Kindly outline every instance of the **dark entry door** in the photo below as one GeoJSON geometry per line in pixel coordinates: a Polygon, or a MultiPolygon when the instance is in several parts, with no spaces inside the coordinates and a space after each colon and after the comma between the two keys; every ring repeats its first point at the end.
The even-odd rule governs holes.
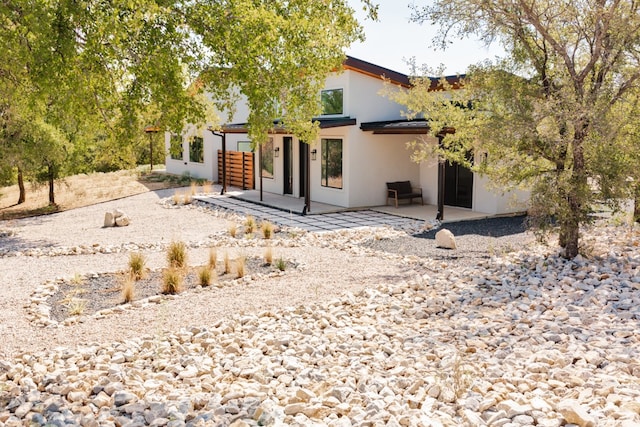
{"type": "Polygon", "coordinates": [[[306,184],[307,182],[306,177],[308,166],[308,152],[309,148],[308,144],[304,143],[303,141],[299,141],[299,174],[300,192],[299,197],[305,197],[306,193],[306,184]]]}
{"type": "Polygon", "coordinates": [[[446,162],[445,167],[445,180],[444,203],[447,205],[468,208],[472,208],[473,182],[473,175],[472,171],[457,163],[446,162]]]}
{"type": "Polygon", "coordinates": [[[293,137],[284,136],[283,139],[283,146],[284,182],[283,194],[293,194],[293,137]]]}

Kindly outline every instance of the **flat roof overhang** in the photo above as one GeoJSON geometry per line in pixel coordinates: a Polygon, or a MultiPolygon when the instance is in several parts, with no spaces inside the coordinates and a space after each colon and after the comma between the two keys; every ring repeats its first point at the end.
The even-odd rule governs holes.
{"type": "Polygon", "coordinates": [[[428,134],[430,128],[426,119],[417,119],[415,120],[400,120],[382,121],[361,123],[360,128],[363,131],[370,131],[376,134],[428,134]]]}
{"type": "MultiPolygon", "coordinates": [[[[363,131],[369,131],[374,133],[372,134],[383,134],[406,135],[416,134],[423,135],[428,134],[431,130],[428,120],[424,119],[415,119],[413,120],[398,120],[382,121],[361,123],[360,128],[363,131]]],[[[442,129],[438,136],[449,133],[455,133],[455,128],[447,127],[442,129]]]]}
{"type": "MultiPolygon", "coordinates": [[[[315,121],[319,122],[320,129],[335,128],[335,127],[352,126],[357,124],[356,118],[342,117],[340,118],[326,118],[312,119],[315,121]]],[[[237,124],[227,124],[222,127],[222,132],[230,134],[243,134],[248,133],[248,123],[239,123],[237,124]]],[[[278,121],[274,121],[274,126],[269,133],[274,134],[290,134],[289,130],[283,126],[282,122],[278,121]]]]}

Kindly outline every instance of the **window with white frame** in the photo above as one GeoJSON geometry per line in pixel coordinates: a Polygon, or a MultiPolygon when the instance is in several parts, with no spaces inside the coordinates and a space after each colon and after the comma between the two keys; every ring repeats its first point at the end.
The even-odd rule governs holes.
{"type": "Polygon", "coordinates": [[[238,141],[237,144],[237,151],[240,152],[252,152],[253,150],[252,144],[251,141],[238,141]]]}
{"type": "Polygon", "coordinates": [[[183,160],[183,140],[181,135],[172,134],[170,138],[170,145],[169,150],[170,154],[170,158],[176,160],[183,160]]]}
{"type": "Polygon", "coordinates": [[[326,187],[341,189],[343,188],[343,143],[342,139],[321,139],[321,186],[326,187]]]}
{"type": "Polygon", "coordinates": [[[189,148],[189,161],[196,163],[204,163],[204,155],[203,138],[201,137],[194,136],[190,139],[189,148]]]}
{"type": "Polygon", "coordinates": [[[344,110],[343,105],[343,89],[331,89],[329,90],[322,90],[321,93],[322,115],[342,115],[344,110]]]}

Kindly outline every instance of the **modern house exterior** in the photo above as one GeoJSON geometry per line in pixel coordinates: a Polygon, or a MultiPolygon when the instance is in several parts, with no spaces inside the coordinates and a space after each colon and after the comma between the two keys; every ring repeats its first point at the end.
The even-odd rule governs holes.
{"type": "MultiPolygon", "coordinates": [[[[487,177],[481,176],[457,164],[438,165],[437,159],[416,164],[405,144],[419,137],[429,138],[436,144],[437,138],[427,136],[428,126],[425,120],[406,120],[401,116],[402,106],[382,95],[385,79],[398,86],[410,87],[409,76],[348,56],[341,71],[327,77],[321,96],[325,113],[318,119],[321,128],[319,139],[306,144],[275,124],[268,143],[260,148],[261,162],[255,161],[255,188],[267,192],[312,201],[348,208],[359,208],[385,205],[387,201],[386,182],[410,180],[413,186],[422,188],[425,204],[437,205],[439,192],[445,205],[456,206],[491,215],[526,211],[529,193],[525,191],[512,191],[504,194],[492,191],[487,177]]],[[[250,151],[251,143],[247,136],[246,121],[249,112],[245,104],[237,106],[233,122],[224,125],[220,136],[208,131],[200,138],[186,132],[184,137],[167,134],[165,140],[167,151],[166,168],[169,173],[179,174],[188,173],[192,176],[218,182],[222,180],[218,163],[218,151],[222,149],[224,139],[226,151],[250,151]]]]}

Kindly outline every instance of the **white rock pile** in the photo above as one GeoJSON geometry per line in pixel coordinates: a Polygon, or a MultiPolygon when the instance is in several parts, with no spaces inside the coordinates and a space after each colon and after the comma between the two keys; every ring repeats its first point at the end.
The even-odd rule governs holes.
{"type": "Polygon", "coordinates": [[[592,257],[567,261],[540,248],[491,260],[482,266],[467,269],[430,265],[409,282],[373,284],[358,295],[348,295],[325,304],[254,313],[240,313],[230,319],[207,326],[163,333],[108,345],[92,345],[73,349],[61,348],[0,363],[0,426],[41,425],[126,426],[246,426],[269,425],[319,426],[619,426],[640,426],[640,237],[636,234],[609,227],[592,231],[592,257]]]}
{"type": "Polygon", "coordinates": [[[121,227],[130,225],[131,219],[126,213],[119,209],[114,209],[113,211],[109,211],[105,212],[104,218],[104,222],[103,227],[121,227]]]}

